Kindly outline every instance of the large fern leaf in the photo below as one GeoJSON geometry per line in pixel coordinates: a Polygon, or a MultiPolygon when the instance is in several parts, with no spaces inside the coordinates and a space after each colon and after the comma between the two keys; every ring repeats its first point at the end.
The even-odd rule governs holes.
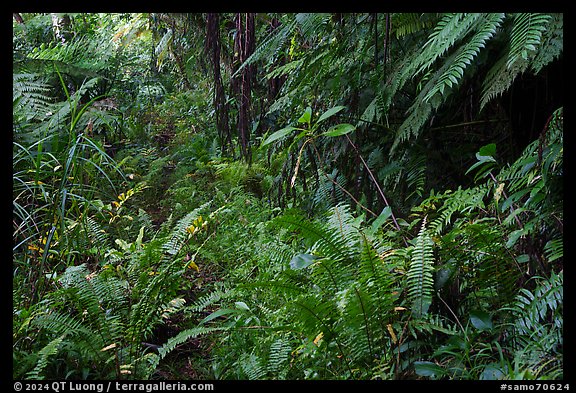
{"type": "Polygon", "coordinates": [[[550,15],[538,13],[517,13],[514,18],[514,24],[511,31],[510,42],[510,49],[507,62],[508,69],[520,58],[527,60],[535,53],[541,42],[542,33],[546,30],[546,27],[551,19],[550,15]]]}
{"type": "Polygon", "coordinates": [[[411,258],[410,267],[407,274],[407,291],[408,298],[412,303],[412,313],[415,317],[419,318],[426,315],[432,302],[433,284],[433,265],[434,261],[433,252],[433,243],[425,227],[426,221],[424,218],[419,234],[414,241],[414,245],[411,254],[411,258]]]}
{"type": "Polygon", "coordinates": [[[438,81],[435,85],[423,99],[428,101],[432,96],[438,92],[444,95],[444,90],[457,85],[462,78],[467,67],[471,65],[474,59],[486,44],[496,33],[505,18],[505,13],[495,13],[489,14],[485,17],[472,38],[466,42],[466,44],[458,48],[452,61],[447,70],[439,77],[438,81]]]}

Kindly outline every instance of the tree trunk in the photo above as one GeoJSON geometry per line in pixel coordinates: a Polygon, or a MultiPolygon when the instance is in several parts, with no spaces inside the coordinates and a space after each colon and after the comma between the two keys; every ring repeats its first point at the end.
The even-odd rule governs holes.
{"type": "MultiPolygon", "coordinates": [[[[252,83],[254,78],[255,66],[252,64],[242,69],[239,80],[233,80],[232,85],[237,94],[239,106],[238,115],[238,131],[242,157],[246,160],[250,162],[250,147],[251,97],[252,83]]],[[[237,55],[237,65],[238,67],[248,59],[255,49],[255,13],[249,13],[243,14],[239,13],[236,16],[235,52],[237,55]]]]}
{"type": "Polygon", "coordinates": [[[220,25],[219,15],[216,13],[207,13],[207,31],[205,45],[205,50],[210,60],[212,67],[214,79],[214,92],[213,101],[216,117],[216,124],[221,144],[222,154],[224,155],[233,149],[228,119],[229,115],[229,110],[225,95],[220,69],[220,57],[221,53],[219,23],[220,25]]]}
{"type": "Polygon", "coordinates": [[[13,13],[13,17],[16,22],[20,24],[24,24],[24,21],[22,17],[19,13],[13,13]]]}

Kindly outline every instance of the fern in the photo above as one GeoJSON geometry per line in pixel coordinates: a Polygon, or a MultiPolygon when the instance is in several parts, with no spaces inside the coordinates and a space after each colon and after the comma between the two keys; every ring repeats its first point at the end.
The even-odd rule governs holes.
{"type": "Polygon", "coordinates": [[[182,344],[193,338],[194,338],[214,332],[227,330],[226,328],[216,327],[196,327],[182,331],[175,336],[170,338],[164,345],[158,349],[158,355],[154,357],[151,361],[151,368],[156,369],[159,363],[163,359],[174,350],[175,350],[177,346],[182,344]]]}
{"type": "Polygon", "coordinates": [[[34,369],[28,373],[27,372],[26,378],[32,380],[43,380],[44,376],[42,374],[43,370],[47,367],[48,363],[48,358],[53,355],[57,354],[61,345],[65,338],[66,333],[63,334],[50,342],[38,352],[39,358],[36,365],[34,369]]]}
{"type": "Polygon", "coordinates": [[[278,379],[284,379],[287,372],[287,363],[290,357],[291,351],[292,353],[292,348],[289,341],[285,339],[279,338],[271,344],[268,357],[268,361],[266,366],[267,372],[272,375],[278,379]]]}
{"type": "Polygon", "coordinates": [[[427,94],[423,99],[427,101],[435,94],[439,92],[443,95],[446,88],[451,88],[457,85],[462,78],[467,67],[471,65],[474,59],[486,44],[496,33],[503,21],[505,17],[503,13],[496,13],[494,14],[488,14],[472,38],[467,41],[466,44],[458,48],[454,55],[453,60],[447,69],[439,78],[435,85],[427,94]]]}
{"type": "Polygon", "coordinates": [[[424,219],[419,233],[417,237],[414,241],[414,245],[411,254],[411,258],[410,267],[407,273],[407,292],[408,298],[412,303],[412,314],[418,318],[425,316],[432,302],[433,284],[433,268],[434,260],[432,247],[433,243],[425,227],[426,223],[426,219],[424,219]]]}
{"type": "Polygon", "coordinates": [[[26,122],[33,119],[38,120],[44,119],[51,110],[51,104],[53,100],[49,95],[50,90],[50,86],[46,83],[40,80],[39,76],[35,74],[13,74],[13,99],[14,113],[15,117],[22,116],[26,122]]]}
{"type": "Polygon", "coordinates": [[[550,15],[546,14],[523,13],[513,15],[513,24],[507,44],[499,58],[488,72],[483,83],[480,110],[492,99],[507,90],[512,84],[517,76],[531,68],[534,73],[538,73],[543,67],[559,57],[563,49],[563,34],[562,30],[563,20],[562,16],[557,14],[550,15]]]}
{"type": "Polygon", "coordinates": [[[200,212],[204,210],[208,206],[211,204],[211,201],[205,203],[201,206],[186,215],[186,216],[179,220],[172,230],[168,240],[163,244],[163,250],[167,253],[171,255],[176,255],[181,249],[188,234],[186,230],[194,221],[200,217],[200,212]]]}
{"type": "Polygon", "coordinates": [[[491,184],[487,184],[468,189],[462,189],[460,186],[458,190],[454,191],[447,190],[441,198],[446,198],[446,200],[438,211],[438,216],[430,224],[430,229],[433,234],[440,234],[446,226],[452,222],[453,216],[457,212],[466,214],[485,207],[484,199],[487,196],[491,189],[491,184]]]}
{"type": "Polygon", "coordinates": [[[547,242],[544,248],[544,252],[548,261],[548,262],[552,262],[558,259],[563,258],[563,239],[554,239],[556,240],[551,240],[547,242]]]}
{"type": "Polygon", "coordinates": [[[424,46],[423,50],[417,59],[417,68],[416,75],[426,70],[438,59],[442,56],[459,40],[465,36],[483,19],[485,15],[477,13],[468,14],[462,13],[451,13],[443,16],[437,24],[424,46]]]}
{"type": "Polygon", "coordinates": [[[240,358],[237,363],[238,367],[249,380],[255,380],[262,379],[266,374],[266,366],[262,363],[264,363],[257,355],[253,354],[248,354],[244,353],[240,358]]]}
{"type": "Polygon", "coordinates": [[[530,335],[536,327],[547,323],[551,323],[553,328],[561,332],[563,321],[562,315],[563,293],[563,271],[558,274],[553,272],[548,280],[540,280],[537,287],[532,291],[522,288],[519,292],[511,310],[517,319],[514,326],[518,334],[526,335],[530,335]]]}
{"type": "Polygon", "coordinates": [[[511,31],[510,40],[510,49],[507,62],[508,69],[520,58],[527,60],[534,54],[541,42],[542,33],[546,31],[546,27],[551,19],[550,15],[535,13],[519,13],[514,16],[514,24],[511,31]]]}
{"type": "Polygon", "coordinates": [[[542,33],[541,42],[537,52],[534,56],[531,64],[531,68],[534,73],[537,74],[547,65],[562,55],[563,49],[563,14],[559,13],[550,14],[551,18],[546,27],[546,30],[542,33]]]}
{"type": "Polygon", "coordinates": [[[421,32],[434,26],[434,20],[432,14],[424,13],[425,14],[417,13],[400,13],[391,15],[392,22],[392,31],[396,36],[397,38],[401,38],[405,36],[421,32]]]}
{"type": "Polygon", "coordinates": [[[488,102],[499,95],[500,95],[510,87],[517,76],[525,71],[529,66],[528,62],[522,59],[515,62],[509,68],[506,63],[506,57],[502,56],[491,68],[486,75],[482,88],[482,95],[480,105],[480,110],[482,110],[488,102]]]}
{"type": "Polygon", "coordinates": [[[269,35],[258,45],[254,51],[240,66],[231,77],[232,79],[242,71],[242,69],[260,60],[267,59],[269,64],[273,62],[278,52],[286,42],[288,38],[298,26],[296,18],[286,24],[284,24],[275,30],[269,35]]]}

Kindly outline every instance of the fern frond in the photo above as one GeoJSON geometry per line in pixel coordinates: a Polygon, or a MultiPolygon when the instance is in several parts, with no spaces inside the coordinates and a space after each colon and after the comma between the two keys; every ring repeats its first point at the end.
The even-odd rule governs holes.
{"type": "Polygon", "coordinates": [[[288,23],[281,26],[266,37],[264,41],[258,45],[254,51],[240,66],[231,77],[233,78],[239,74],[242,69],[256,62],[264,59],[268,60],[268,63],[272,63],[276,59],[276,55],[297,27],[297,20],[294,19],[288,23]]]}
{"type": "Polygon", "coordinates": [[[418,59],[418,69],[416,75],[428,69],[434,62],[445,54],[456,42],[460,40],[470,32],[476,24],[484,18],[484,14],[476,13],[451,13],[443,16],[437,24],[433,31],[430,35],[428,40],[424,45],[422,52],[418,59]]]}
{"type": "Polygon", "coordinates": [[[258,380],[263,378],[266,374],[266,367],[263,360],[253,353],[249,354],[243,354],[238,361],[237,364],[244,374],[249,380],[258,380]]]}
{"type": "Polygon", "coordinates": [[[391,15],[392,25],[392,33],[396,35],[397,39],[402,37],[420,32],[434,26],[434,19],[427,13],[399,13],[391,15]]]}
{"type": "Polygon", "coordinates": [[[196,327],[182,331],[177,335],[171,338],[163,345],[158,350],[158,356],[152,359],[151,362],[152,369],[156,369],[160,361],[166,357],[170,353],[178,346],[188,341],[188,340],[214,332],[227,330],[229,328],[217,327],[196,327]]]}
{"type": "Polygon", "coordinates": [[[443,95],[446,88],[451,88],[458,85],[459,81],[463,78],[466,68],[471,65],[474,59],[479,53],[481,49],[485,47],[486,42],[494,36],[501,25],[505,17],[505,13],[496,13],[492,14],[488,14],[482,21],[478,29],[472,37],[466,44],[458,48],[454,55],[453,60],[447,69],[439,78],[435,85],[427,94],[423,100],[429,100],[435,94],[439,92],[443,95]]]}
{"type": "Polygon", "coordinates": [[[87,231],[89,237],[96,246],[100,249],[109,249],[109,241],[108,236],[104,229],[100,225],[97,221],[95,221],[93,217],[87,217],[86,220],[87,231]]]}
{"type": "Polygon", "coordinates": [[[34,369],[28,373],[27,372],[26,378],[32,380],[44,380],[42,373],[48,364],[48,358],[53,355],[57,354],[60,346],[64,340],[66,333],[62,334],[62,335],[51,341],[38,352],[39,358],[36,365],[34,369]]]}
{"type": "Polygon", "coordinates": [[[544,31],[546,31],[548,23],[550,22],[551,16],[546,14],[536,13],[519,13],[514,16],[514,24],[511,31],[510,42],[510,49],[507,62],[508,69],[519,59],[529,60],[533,56],[541,42],[541,38],[544,31]]]}
{"type": "Polygon", "coordinates": [[[186,228],[190,227],[195,220],[199,218],[202,211],[211,204],[211,201],[205,203],[199,207],[195,209],[177,222],[174,226],[168,240],[163,246],[163,250],[167,253],[171,255],[176,255],[181,249],[188,235],[186,228]]]}
{"type": "Polygon", "coordinates": [[[40,120],[45,118],[50,111],[53,100],[49,95],[50,87],[48,84],[41,81],[38,75],[26,73],[27,74],[13,74],[13,103],[15,115],[19,114],[27,120],[37,119],[40,120]]]}
{"type": "Polygon", "coordinates": [[[287,369],[286,364],[289,360],[292,349],[290,342],[286,339],[281,338],[276,340],[271,344],[268,357],[268,361],[266,366],[267,372],[275,376],[280,376],[281,378],[286,375],[287,369]]]}
{"type": "Polygon", "coordinates": [[[295,15],[295,19],[299,26],[300,30],[302,34],[305,39],[310,39],[314,35],[321,31],[322,27],[327,25],[330,19],[330,13],[299,13],[295,15]]]}
{"type": "Polygon", "coordinates": [[[558,259],[563,258],[563,239],[555,239],[547,242],[544,248],[544,253],[548,261],[548,262],[552,262],[558,259]]]}
{"type": "Polygon", "coordinates": [[[524,72],[531,66],[536,74],[547,64],[560,55],[563,47],[563,36],[562,29],[558,27],[562,25],[562,17],[552,17],[546,14],[521,13],[514,15],[513,24],[508,45],[504,50],[504,53],[488,72],[483,83],[480,110],[492,99],[501,94],[510,87],[517,76],[524,72]]]}
{"type": "Polygon", "coordinates": [[[506,66],[507,58],[504,54],[498,61],[497,60],[486,75],[485,79],[482,86],[482,95],[480,103],[480,110],[482,110],[489,101],[506,91],[512,84],[517,76],[524,72],[528,68],[529,64],[527,60],[520,59],[516,61],[510,67],[506,66]]]}
{"type": "Polygon", "coordinates": [[[547,65],[562,55],[563,51],[563,13],[550,14],[551,19],[546,27],[546,29],[542,34],[540,46],[531,63],[531,68],[534,73],[537,74],[547,65]]]}
{"type": "Polygon", "coordinates": [[[433,266],[434,262],[433,251],[433,243],[425,227],[426,223],[426,219],[424,219],[419,233],[415,240],[411,255],[410,267],[407,273],[407,292],[408,298],[412,303],[412,314],[418,318],[425,316],[432,302],[433,284],[433,266]]]}

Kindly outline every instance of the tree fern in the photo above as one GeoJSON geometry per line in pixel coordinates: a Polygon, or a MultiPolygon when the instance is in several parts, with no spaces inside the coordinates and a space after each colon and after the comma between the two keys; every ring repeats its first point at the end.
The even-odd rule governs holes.
{"type": "Polygon", "coordinates": [[[408,299],[412,302],[412,314],[418,318],[425,316],[432,302],[433,286],[433,268],[434,260],[432,247],[433,243],[425,227],[426,223],[426,219],[424,219],[419,233],[415,240],[411,254],[411,258],[410,267],[407,273],[407,281],[406,283],[408,299]]]}
{"type": "Polygon", "coordinates": [[[545,66],[561,55],[563,48],[563,33],[562,29],[563,19],[561,14],[520,13],[512,15],[513,25],[504,48],[501,53],[499,58],[487,73],[482,88],[482,95],[480,105],[480,110],[492,99],[508,89],[519,75],[531,68],[534,73],[538,73],[545,66]]]}
{"type": "Polygon", "coordinates": [[[457,49],[454,55],[453,60],[447,69],[439,78],[435,85],[427,94],[423,99],[427,101],[431,97],[438,92],[444,95],[444,90],[457,85],[462,78],[467,67],[471,65],[474,59],[490,39],[494,36],[501,25],[505,17],[504,13],[496,13],[492,14],[488,14],[483,20],[475,34],[462,46],[457,49]]]}
{"type": "Polygon", "coordinates": [[[547,30],[547,26],[551,18],[550,15],[538,13],[519,13],[514,16],[514,24],[511,31],[510,40],[510,49],[507,62],[507,67],[509,67],[520,58],[527,60],[534,54],[541,42],[542,33],[547,30]]]}
{"type": "Polygon", "coordinates": [[[392,23],[392,31],[396,36],[397,38],[401,38],[407,35],[418,33],[430,28],[434,27],[434,19],[437,15],[426,13],[399,13],[391,15],[392,23]]]}

